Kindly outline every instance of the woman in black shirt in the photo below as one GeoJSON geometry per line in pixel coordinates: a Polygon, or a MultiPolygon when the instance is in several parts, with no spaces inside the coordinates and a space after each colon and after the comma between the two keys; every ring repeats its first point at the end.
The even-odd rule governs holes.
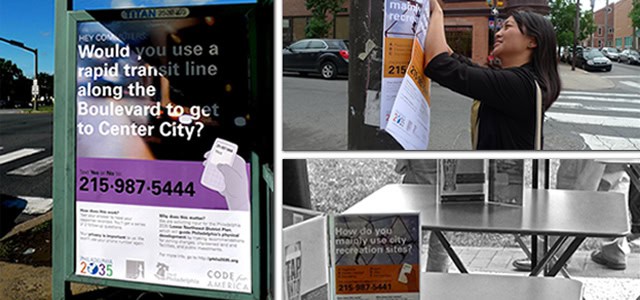
{"type": "Polygon", "coordinates": [[[446,42],[442,9],[436,0],[430,0],[431,12],[425,51],[425,74],[434,81],[456,92],[480,101],[477,150],[533,150],[542,146],[535,147],[536,121],[542,127],[542,118],[536,120],[536,82],[541,87],[542,111],[548,109],[557,98],[560,91],[560,80],[557,68],[557,61],[555,52],[557,43],[552,24],[539,14],[523,11],[516,11],[505,21],[502,29],[496,33],[492,55],[501,61],[501,69],[491,69],[472,64],[469,60],[453,54],[446,42]]]}

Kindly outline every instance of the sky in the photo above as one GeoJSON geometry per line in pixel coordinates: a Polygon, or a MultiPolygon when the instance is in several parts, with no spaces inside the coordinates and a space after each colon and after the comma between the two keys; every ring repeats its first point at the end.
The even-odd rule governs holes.
{"type": "MultiPolygon", "coordinates": [[[[54,73],[54,6],[55,0],[0,0],[0,37],[10,40],[22,41],[27,47],[38,49],[39,72],[54,73]]],[[[232,2],[243,2],[243,0],[74,0],[75,5],[87,5],[75,8],[95,8],[178,5],[190,4],[194,5],[210,3],[220,4],[232,2]]],[[[9,44],[0,41],[0,58],[9,59],[24,71],[25,76],[32,78],[34,71],[34,55],[30,52],[9,44]]]]}
{"type": "MultiPolygon", "coordinates": [[[[39,53],[39,72],[54,73],[54,0],[0,0],[0,36],[7,39],[20,41],[30,48],[37,48],[39,53]]],[[[76,0],[76,2],[95,7],[103,7],[142,6],[147,5],[154,6],[177,5],[189,3],[193,4],[233,2],[239,0],[76,0]]],[[[27,77],[32,77],[34,72],[34,58],[32,53],[0,41],[0,57],[10,60],[20,67],[27,77]]],[[[606,0],[595,0],[595,11],[605,6],[606,0]]],[[[583,10],[591,9],[590,0],[581,0],[583,10]]],[[[619,0],[609,0],[610,4],[619,0]]]]}
{"type": "MultiPolygon", "coordinates": [[[[0,36],[6,39],[19,41],[24,43],[29,48],[38,48],[39,72],[53,73],[54,67],[54,0],[0,0],[0,36]]],[[[0,41],[0,58],[11,60],[13,62],[21,68],[27,77],[32,77],[34,73],[34,55],[30,52],[9,44],[0,41]]]]}

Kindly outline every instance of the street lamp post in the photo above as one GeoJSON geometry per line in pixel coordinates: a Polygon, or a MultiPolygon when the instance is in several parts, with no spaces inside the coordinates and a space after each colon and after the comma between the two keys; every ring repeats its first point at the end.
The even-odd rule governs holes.
{"type": "MultiPolygon", "coordinates": [[[[590,0],[591,8],[591,15],[593,19],[593,20],[595,24],[595,19],[594,10],[595,0],[590,0]]],[[[591,41],[590,45],[593,49],[594,45],[595,32],[591,34],[591,41]]]]}
{"type": "Polygon", "coordinates": [[[571,71],[575,71],[576,58],[577,54],[577,48],[579,36],[580,28],[580,0],[577,0],[576,5],[575,28],[574,26],[574,45],[573,49],[572,66],[571,71]]]}
{"type": "Polygon", "coordinates": [[[24,45],[24,43],[18,41],[5,39],[5,38],[0,37],[0,41],[2,41],[14,46],[18,47],[33,53],[35,57],[34,68],[35,66],[35,72],[33,77],[35,89],[35,92],[32,92],[32,93],[34,97],[33,106],[34,110],[37,110],[37,103],[39,90],[37,85],[38,63],[38,49],[36,48],[31,48],[24,45]]]}

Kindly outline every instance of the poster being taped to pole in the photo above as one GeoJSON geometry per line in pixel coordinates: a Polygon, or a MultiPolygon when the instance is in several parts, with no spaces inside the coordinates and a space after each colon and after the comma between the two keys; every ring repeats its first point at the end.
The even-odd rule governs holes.
{"type": "Polygon", "coordinates": [[[380,99],[380,128],[385,129],[395,100],[402,83],[410,61],[412,53],[412,44],[415,37],[417,24],[422,6],[423,0],[412,1],[402,0],[385,0],[385,6],[383,26],[384,30],[383,35],[383,66],[380,99]]]}
{"type": "Polygon", "coordinates": [[[429,19],[428,13],[429,9],[428,3],[424,3],[421,7],[418,16],[418,20],[412,44],[411,58],[389,115],[389,119],[385,130],[398,141],[405,150],[426,150],[428,146],[430,127],[430,82],[424,73],[424,49],[429,19]]]}

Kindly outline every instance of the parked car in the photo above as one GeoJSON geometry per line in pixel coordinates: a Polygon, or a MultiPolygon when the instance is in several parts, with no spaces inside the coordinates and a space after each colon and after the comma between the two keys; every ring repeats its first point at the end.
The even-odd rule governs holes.
{"type": "Polygon", "coordinates": [[[619,56],[619,60],[621,63],[636,64],[640,64],[640,55],[636,50],[630,49],[626,49],[621,52],[619,56]]]}
{"type": "MultiPolygon", "coordinates": [[[[564,62],[568,64],[572,64],[573,56],[573,48],[571,47],[567,47],[563,53],[563,55],[561,59],[564,62]]],[[[584,47],[578,46],[576,48],[577,55],[580,55],[582,52],[584,47]]]]}
{"type": "Polygon", "coordinates": [[[610,59],[612,61],[619,61],[619,56],[620,52],[615,48],[611,47],[603,47],[601,50],[602,54],[606,57],[610,59]]]}
{"type": "Polygon", "coordinates": [[[283,70],[297,72],[303,75],[310,73],[319,73],[324,79],[332,79],[339,75],[347,75],[349,58],[348,44],[348,40],[332,39],[305,39],[294,43],[283,49],[283,70]]]}
{"type": "Polygon", "coordinates": [[[583,51],[577,54],[576,58],[576,65],[580,67],[585,70],[598,70],[611,71],[612,67],[611,61],[600,52],[599,50],[595,49],[588,48],[583,51]]]}

